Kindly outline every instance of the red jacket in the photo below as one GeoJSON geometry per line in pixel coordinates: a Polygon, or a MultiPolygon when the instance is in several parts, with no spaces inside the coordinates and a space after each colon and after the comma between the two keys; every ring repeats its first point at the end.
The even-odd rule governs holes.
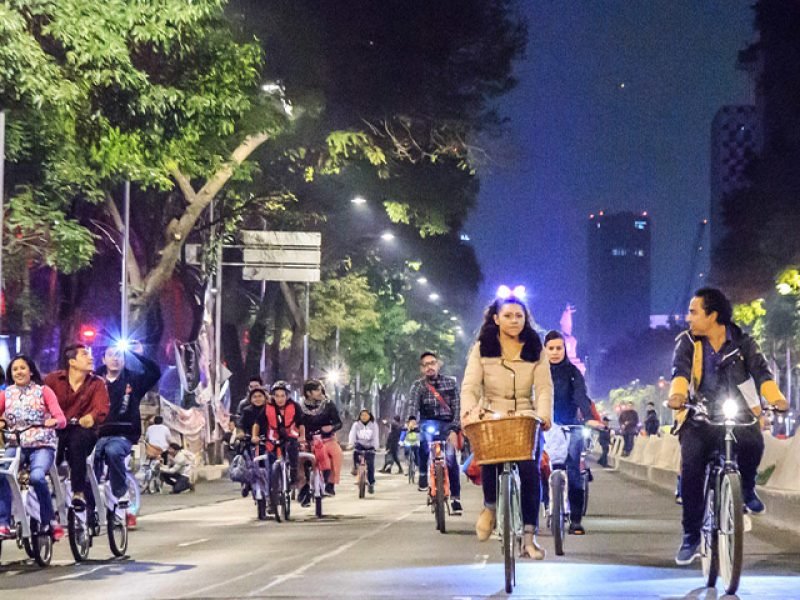
{"type": "Polygon", "coordinates": [[[88,374],[83,384],[75,391],[71,388],[67,370],[60,370],[51,373],[46,376],[44,383],[54,391],[67,422],[74,418],[79,419],[88,414],[93,416],[95,430],[104,421],[109,412],[109,398],[105,381],[101,378],[93,374],[88,374]]]}
{"type": "Polygon", "coordinates": [[[286,404],[281,410],[273,403],[266,404],[267,436],[267,441],[274,441],[285,438],[299,439],[298,419],[300,412],[299,408],[295,402],[288,399],[286,404]]]}

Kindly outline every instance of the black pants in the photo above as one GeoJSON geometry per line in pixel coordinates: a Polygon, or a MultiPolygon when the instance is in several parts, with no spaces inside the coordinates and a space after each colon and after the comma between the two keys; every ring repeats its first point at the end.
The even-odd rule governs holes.
{"type": "Polygon", "coordinates": [[[623,454],[629,455],[633,448],[634,444],[634,440],[636,436],[636,432],[627,432],[623,433],[624,443],[623,450],[623,454]]]}
{"type": "MultiPolygon", "coordinates": [[[[537,460],[521,461],[517,463],[520,481],[521,510],[524,526],[538,526],[539,507],[541,495],[539,461],[537,456],[537,460]]],[[[481,479],[484,498],[484,504],[490,507],[495,507],[497,500],[497,471],[503,465],[483,465],[481,469],[481,479]]]]}
{"type": "MultiPolygon", "coordinates": [[[[694,421],[687,421],[680,430],[681,464],[680,491],[683,502],[683,517],[682,522],[685,534],[700,535],[703,515],[703,493],[706,465],[713,452],[718,449],[724,449],[724,428],[694,421]]],[[[737,426],[734,431],[737,462],[741,476],[743,492],[755,490],[757,469],[764,451],[764,442],[758,423],[751,426],[737,426]]]]}
{"type": "Polygon", "coordinates": [[[601,445],[602,452],[601,456],[598,461],[601,466],[606,467],[608,466],[608,461],[609,445],[601,445]]]}
{"type": "Polygon", "coordinates": [[[161,472],[160,475],[161,480],[172,486],[172,493],[176,494],[185,491],[191,487],[190,481],[188,477],[184,475],[165,473],[161,472]]]}
{"type": "Polygon", "coordinates": [[[88,489],[86,477],[87,461],[98,439],[96,431],[92,429],[87,429],[77,425],[71,425],[66,428],[57,432],[58,438],[58,446],[56,462],[58,465],[66,459],[70,470],[70,480],[73,492],[82,491],[86,493],[88,489]]]}
{"type": "Polygon", "coordinates": [[[398,445],[395,444],[387,448],[387,451],[385,457],[385,462],[382,470],[385,471],[391,472],[392,467],[397,464],[400,474],[404,473],[403,472],[402,465],[399,458],[398,453],[398,445]]]}

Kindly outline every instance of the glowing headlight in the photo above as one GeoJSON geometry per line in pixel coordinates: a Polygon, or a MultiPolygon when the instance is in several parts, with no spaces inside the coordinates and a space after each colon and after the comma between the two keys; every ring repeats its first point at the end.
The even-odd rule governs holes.
{"type": "Polygon", "coordinates": [[[433,434],[436,433],[436,428],[433,426],[429,426],[427,427],[426,428],[426,432],[433,434]]]}
{"type": "Polygon", "coordinates": [[[722,407],[724,415],[726,419],[734,419],[737,415],[739,411],[739,407],[735,400],[728,398],[730,399],[725,400],[722,407]]]}
{"type": "Polygon", "coordinates": [[[589,439],[591,436],[591,429],[585,426],[582,430],[582,434],[584,439],[589,439]]]}

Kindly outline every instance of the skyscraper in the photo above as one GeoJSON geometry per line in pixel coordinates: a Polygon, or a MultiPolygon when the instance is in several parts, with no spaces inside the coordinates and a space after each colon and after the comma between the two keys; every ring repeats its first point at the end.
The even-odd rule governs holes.
{"type": "Polygon", "coordinates": [[[587,341],[591,366],[600,364],[612,345],[624,335],[641,333],[649,329],[651,301],[651,223],[646,213],[625,212],[610,214],[601,211],[590,216],[588,226],[588,302],[587,311],[589,335],[587,341]]]}
{"type": "Polygon", "coordinates": [[[762,138],[760,120],[756,107],[752,105],[728,105],[719,109],[712,123],[711,140],[711,157],[710,172],[711,184],[710,207],[711,245],[712,251],[716,251],[726,232],[723,214],[724,199],[731,193],[743,189],[748,185],[747,168],[750,162],[760,151],[762,138]]]}

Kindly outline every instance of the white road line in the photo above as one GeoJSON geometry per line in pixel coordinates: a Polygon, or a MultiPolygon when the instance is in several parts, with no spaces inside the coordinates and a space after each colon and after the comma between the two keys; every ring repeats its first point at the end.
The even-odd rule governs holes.
{"type": "Polygon", "coordinates": [[[485,568],[489,557],[489,555],[483,554],[475,555],[475,564],[471,565],[471,568],[476,569],[481,569],[485,568]]]}
{"type": "Polygon", "coordinates": [[[88,575],[92,574],[102,569],[107,568],[112,565],[101,565],[89,570],[63,576],[52,579],[51,582],[75,579],[88,575]]]}
{"type": "Polygon", "coordinates": [[[191,546],[205,542],[209,541],[209,538],[203,538],[201,539],[182,543],[178,544],[178,547],[186,547],[191,546]]]}
{"type": "Polygon", "coordinates": [[[328,553],[317,557],[299,568],[283,575],[279,576],[270,583],[248,594],[251,597],[260,595],[267,590],[281,584],[290,579],[298,576],[319,563],[336,556],[348,550],[357,544],[378,534],[399,522],[407,518],[423,507],[419,507],[411,511],[402,515],[391,521],[328,553]]]}

